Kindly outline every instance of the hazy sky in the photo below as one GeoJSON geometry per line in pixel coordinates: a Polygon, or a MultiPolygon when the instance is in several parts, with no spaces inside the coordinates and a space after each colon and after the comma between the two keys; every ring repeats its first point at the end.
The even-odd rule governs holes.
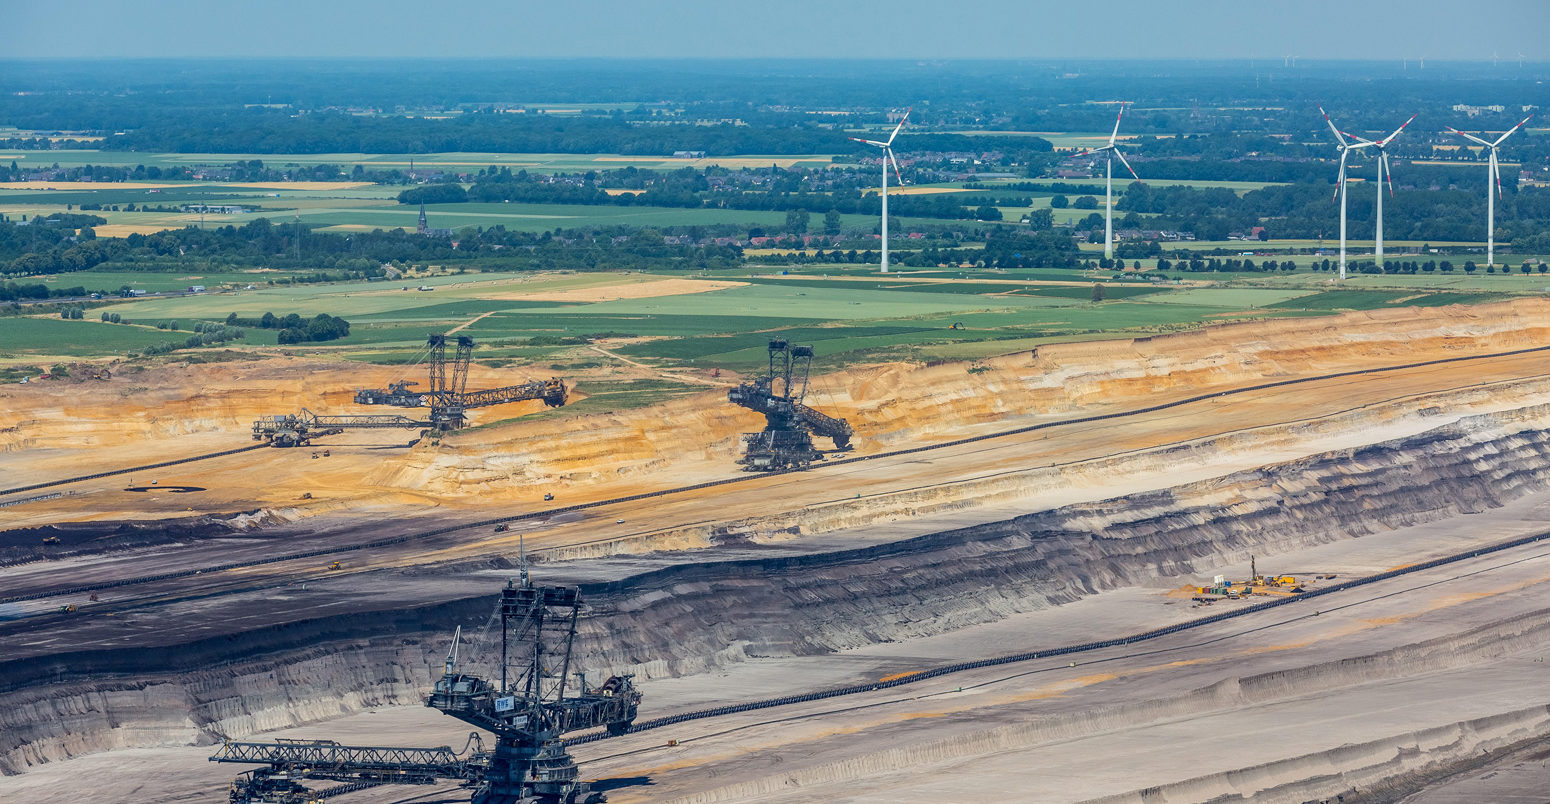
{"type": "Polygon", "coordinates": [[[1504,60],[1549,58],[1550,0],[1341,0],[936,0],[851,1],[839,0],[441,0],[5,0],[0,9],[6,32],[0,57],[410,57],[848,58],[1263,58],[1490,59],[1494,49],[1504,60]]]}

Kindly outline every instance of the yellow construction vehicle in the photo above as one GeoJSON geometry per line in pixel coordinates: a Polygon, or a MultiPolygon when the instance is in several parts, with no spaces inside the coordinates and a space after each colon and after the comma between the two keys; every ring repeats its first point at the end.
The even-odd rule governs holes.
{"type": "Polygon", "coordinates": [[[338,570],[342,568],[342,565],[340,561],[333,561],[328,567],[329,570],[338,570]]]}

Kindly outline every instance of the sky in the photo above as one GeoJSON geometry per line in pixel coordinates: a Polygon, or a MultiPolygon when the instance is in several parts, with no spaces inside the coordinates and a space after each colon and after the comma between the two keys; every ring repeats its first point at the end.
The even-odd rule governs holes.
{"type": "Polygon", "coordinates": [[[262,0],[4,0],[0,12],[7,33],[0,57],[23,58],[328,58],[850,58],[963,59],[1130,58],[1235,59],[1242,58],[1490,60],[1495,52],[1504,61],[1549,59],[1550,0],[1343,0],[1064,0],[935,0],[571,0],[262,0]]]}

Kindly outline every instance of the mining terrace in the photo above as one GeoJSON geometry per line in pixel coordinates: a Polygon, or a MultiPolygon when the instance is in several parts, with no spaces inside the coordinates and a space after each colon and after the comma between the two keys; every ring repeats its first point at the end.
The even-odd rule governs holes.
{"type": "MultiPolygon", "coordinates": [[[[1251,599],[1198,599],[1201,585],[1262,570],[1298,577],[1305,590],[1453,556],[1456,561],[1133,644],[975,669],[849,696],[705,718],[576,746],[571,752],[609,801],[1290,801],[1500,801],[1550,788],[1550,543],[1528,538],[1550,530],[1550,302],[1531,301],[1231,324],[1160,337],[1059,344],[976,363],[865,366],[816,378],[824,407],[855,426],[856,449],[802,472],[762,475],[737,471],[738,435],[760,424],[719,390],[618,413],[491,414],[503,423],[423,438],[397,431],[337,434],[304,449],[259,449],[0,496],[0,799],[22,802],[221,800],[236,769],[204,759],[224,740],[316,737],[369,745],[462,745],[469,729],[422,706],[454,628],[477,634],[489,621],[491,595],[524,564],[546,583],[579,585],[590,604],[577,629],[577,663],[591,677],[634,672],[650,717],[917,674],[941,665],[1109,639],[1254,605],[1251,599]]],[[[371,368],[278,358],[166,368],[95,383],[0,388],[0,486],[14,488],[244,447],[254,417],[294,408],[350,412],[352,389],[379,380],[371,368]]],[[[383,788],[338,796],[337,801],[424,801],[422,789],[383,788]]]]}

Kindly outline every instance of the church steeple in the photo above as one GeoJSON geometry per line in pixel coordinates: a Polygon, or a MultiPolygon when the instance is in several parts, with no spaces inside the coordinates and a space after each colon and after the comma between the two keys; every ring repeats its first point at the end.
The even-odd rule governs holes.
{"type": "Polygon", "coordinates": [[[420,207],[417,230],[419,234],[424,235],[429,234],[428,223],[424,204],[422,200],[420,207]]]}

